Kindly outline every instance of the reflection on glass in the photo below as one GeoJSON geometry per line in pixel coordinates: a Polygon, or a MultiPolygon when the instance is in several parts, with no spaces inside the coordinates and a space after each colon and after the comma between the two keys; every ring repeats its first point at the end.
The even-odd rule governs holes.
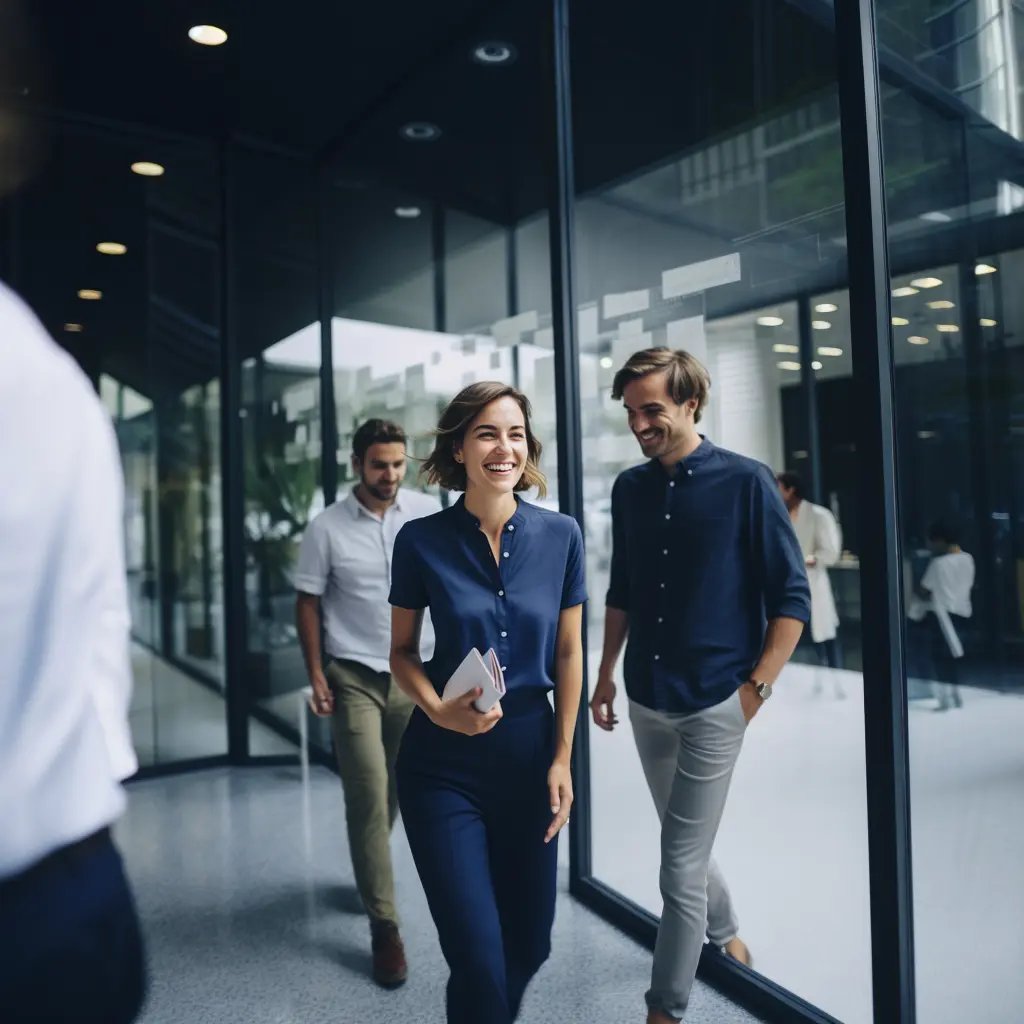
{"type": "MultiPolygon", "coordinates": [[[[849,345],[842,337],[842,304],[823,288],[840,288],[846,276],[840,127],[833,66],[822,59],[796,73],[794,40],[822,55],[833,52],[830,35],[787,4],[770,4],[763,14],[776,40],[755,44],[765,75],[748,75],[748,48],[731,49],[734,34],[713,16],[706,27],[667,14],[663,6],[635,12],[637,25],[659,22],[660,32],[632,31],[605,12],[578,4],[572,22],[577,175],[576,238],[585,510],[590,594],[589,675],[594,680],[599,662],[610,546],[610,489],[618,472],[642,460],[622,409],[609,398],[613,374],[633,351],[656,345],[686,349],[706,363],[712,379],[710,403],[700,427],[714,443],[763,462],[774,472],[795,471],[806,481],[806,497],[852,528],[856,472],[852,445],[828,435],[824,425],[853,414],[848,388],[843,407],[814,394],[815,383],[849,374],[849,345]],[[612,99],[603,69],[623,46],[644,57],[632,67],[629,105],[612,99]],[[663,38],[684,38],[694,63],[669,58],[663,38]],[[669,97],[689,96],[689,115],[680,122],[669,97]],[[698,55],[714,51],[716,71],[698,55]]],[[[774,704],[749,728],[713,853],[732,893],[741,937],[751,946],[756,970],[844,1021],[872,1019],[863,711],[856,560],[849,540],[835,552],[820,550],[821,572],[837,607],[839,649],[819,650],[810,641],[781,675],[774,704]]],[[[615,732],[591,731],[593,864],[596,877],[653,913],[661,913],[659,824],[636,753],[620,674],[615,732]]]]}

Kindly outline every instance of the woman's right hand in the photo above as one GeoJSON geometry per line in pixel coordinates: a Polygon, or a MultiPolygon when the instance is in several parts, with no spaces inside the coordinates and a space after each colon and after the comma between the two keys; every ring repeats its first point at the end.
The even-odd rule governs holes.
{"type": "Polygon", "coordinates": [[[495,704],[488,712],[481,712],[474,707],[472,703],[482,695],[482,688],[476,688],[453,700],[440,702],[431,716],[431,720],[440,727],[469,736],[479,735],[490,731],[502,717],[500,702],[495,704]]]}

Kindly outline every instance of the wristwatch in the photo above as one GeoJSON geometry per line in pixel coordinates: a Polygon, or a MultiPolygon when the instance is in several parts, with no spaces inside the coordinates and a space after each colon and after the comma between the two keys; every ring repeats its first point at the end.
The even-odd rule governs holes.
{"type": "Polygon", "coordinates": [[[766,701],[772,696],[773,690],[772,684],[760,681],[752,677],[749,681],[755,691],[762,701],[766,701]]]}

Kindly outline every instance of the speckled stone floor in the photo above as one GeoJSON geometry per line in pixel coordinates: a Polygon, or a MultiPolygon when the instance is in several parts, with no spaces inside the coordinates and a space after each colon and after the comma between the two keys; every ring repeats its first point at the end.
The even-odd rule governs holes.
{"type": "MultiPolygon", "coordinates": [[[[129,787],[130,809],[116,833],[134,884],[147,939],[150,974],[150,995],[141,1020],[146,1024],[428,1024],[442,1021],[446,970],[401,826],[392,841],[410,965],[410,982],[397,992],[382,992],[369,979],[368,929],[354,888],[344,829],[343,802],[338,779],[324,769],[313,768],[308,790],[303,788],[298,768],[265,768],[215,770],[140,782],[129,787]]],[[[521,1024],[624,1024],[644,1021],[642,995],[648,979],[649,954],[562,892],[559,901],[552,955],[527,994],[521,1024]]],[[[686,1021],[696,1024],[756,1024],[756,1019],[698,982],[686,1021]]]]}

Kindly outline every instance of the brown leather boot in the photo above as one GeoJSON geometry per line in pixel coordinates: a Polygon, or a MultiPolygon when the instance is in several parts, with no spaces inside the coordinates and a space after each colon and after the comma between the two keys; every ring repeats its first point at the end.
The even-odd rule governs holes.
{"type": "Polygon", "coordinates": [[[391,922],[373,922],[371,926],[373,961],[373,978],[378,985],[385,988],[396,988],[406,983],[408,970],[404,947],[397,925],[391,922]]]}

